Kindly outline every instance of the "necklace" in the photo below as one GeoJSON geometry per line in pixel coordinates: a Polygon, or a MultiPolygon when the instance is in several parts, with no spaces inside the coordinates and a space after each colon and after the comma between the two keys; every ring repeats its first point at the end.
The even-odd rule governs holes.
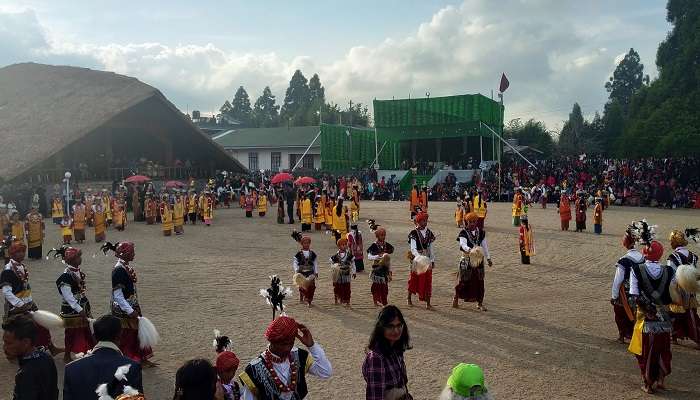
{"type": "Polygon", "coordinates": [[[273,354],[268,349],[264,352],[263,356],[265,367],[272,379],[276,387],[282,392],[292,392],[296,389],[298,369],[297,362],[292,357],[291,352],[288,356],[287,359],[290,365],[290,380],[288,385],[283,384],[273,367],[273,363],[280,363],[284,361],[284,359],[273,354]]]}

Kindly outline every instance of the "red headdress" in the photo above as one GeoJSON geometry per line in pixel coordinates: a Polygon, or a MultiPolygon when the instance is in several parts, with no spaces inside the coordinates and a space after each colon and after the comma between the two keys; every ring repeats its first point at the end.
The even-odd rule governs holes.
{"type": "Polygon", "coordinates": [[[663,254],[663,246],[659,241],[654,240],[647,246],[643,250],[643,255],[648,261],[657,262],[660,260],[663,254]]]}
{"type": "Polygon", "coordinates": [[[296,337],[298,329],[298,323],[292,318],[284,315],[277,318],[271,322],[266,330],[264,335],[269,342],[279,342],[296,337]]]}
{"type": "Polygon", "coordinates": [[[428,213],[422,211],[418,213],[415,218],[416,223],[427,222],[428,220],[428,213]]]}
{"type": "Polygon", "coordinates": [[[222,373],[233,369],[237,369],[240,363],[240,361],[234,353],[230,351],[224,351],[219,353],[216,359],[215,366],[218,373],[222,373]]]}

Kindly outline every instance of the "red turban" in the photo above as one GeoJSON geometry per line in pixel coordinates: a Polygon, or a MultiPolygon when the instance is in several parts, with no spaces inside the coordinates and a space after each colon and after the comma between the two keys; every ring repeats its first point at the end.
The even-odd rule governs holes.
{"type": "Polygon", "coordinates": [[[428,213],[422,211],[418,213],[415,218],[416,223],[427,222],[428,218],[428,213]]]}
{"type": "Polygon", "coordinates": [[[648,247],[643,248],[643,254],[648,261],[657,262],[660,260],[663,254],[663,246],[659,241],[653,240],[648,247]]]}
{"type": "Polygon", "coordinates": [[[10,247],[9,252],[9,254],[11,257],[15,255],[22,255],[24,254],[26,250],[26,246],[24,243],[20,242],[13,242],[10,247]]]}
{"type": "Polygon", "coordinates": [[[270,323],[264,335],[269,342],[277,342],[296,337],[298,329],[297,322],[293,318],[285,316],[280,316],[270,323]]]}
{"type": "Polygon", "coordinates": [[[65,251],[64,256],[64,261],[69,265],[73,266],[74,262],[76,258],[82,255],[82,251],[80,249],[72,247],[68,247],[65,251]]]}
{"type": "Polygon", "coordinates": [[[238,368],[240,362],[237,356],[233,352],[229,351],[224,351],[219,353],[216,359],[215,366],[218,373],[222,373],[233,369],[234,370],[238,368]]]}
{"type": "Polygon", "coordinates": [[[115,253],[117,257],[125,261],[133,261],[135,253],[134,250],[134,242],[120,242],[117,247],[115,253]]]}

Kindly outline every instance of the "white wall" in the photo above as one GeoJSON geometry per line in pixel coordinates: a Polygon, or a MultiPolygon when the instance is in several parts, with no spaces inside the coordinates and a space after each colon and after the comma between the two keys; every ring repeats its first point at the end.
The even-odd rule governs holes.
{"type": "MultiPolygon", "coordinates": [[[[258,169],[266,170],[271,169],[271,152],[277,152],[281,153],[281,162],[280,169],[289,169],[293,167],[293,165],[289,166],[289,154],[303,154],[305,148],[283,149],[272,149],[268,148],[264,149],[256,149],[227,149],[233,157],[237,159],[242,165],[248,168],[249,164],[249,153],[254,152],[258,152],[258,169]]],[[[313,157],[315,169],[319,169],[321,165],[320,148],[312,147],[305,157],[313,157]]]]}

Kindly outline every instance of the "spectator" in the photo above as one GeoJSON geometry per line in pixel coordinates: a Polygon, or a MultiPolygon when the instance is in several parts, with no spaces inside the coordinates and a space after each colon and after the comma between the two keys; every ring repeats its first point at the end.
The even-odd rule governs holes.
{"type": "Polygon", "coordinates": [[[186,362],[177,370],[175,380],[175,393],[172,400],[224,400],[222,387],[217,382],[217,375],[215,369],[209,361],[204,359],[194,359],[186,362]]]}
{"type": "Polygon", "coordinates": [[[366,357],[362,367],[362,373],[366,383],[366,400],[383,400],[389,398],[398,398],[408,400],[413,400],[407,389],[408,379],[403,355],[406,350],[410,349],[410,338],[408,328],[401,312],[396,306],[388,305],[383,308],[379,314],[367,348],[366,357]]]}
{"type": "Polygon", "coordinates": [[[106,315],[97,319],[93,325],[94,335],[97,342],[90,355],[79,359],[66,365],[64,377],[63,400],[75,400],[98,399],[95,390],[100,384],[112,381],[116,368],[125,365],[131,365],[126,377],[129,385],[143,393],[141,366],[123,355],[118,346],[121,333],[121,323],[119,319],[111,315],[106,315]]]}
{"type": "Polygon", "coordinates": [[[3,338],[3,349],[8,360],[19,360],[19,369],[15,376],[15,384],[13,394],[13,399],[18,400],[28,399],[35,400],[58,400],[57,372],[54,361],[50,354],[44,349],[35,345],[37,333],[36,325],[30,317],[22,315],[17,315],[6,320],[2,327],[4,331],[3,338]]]}
{"type": "Polygon", "coordinates": [[[474,364],[469,364],[461,363],[454,367],[445,387],[440,396],[439,400],[489,400],[493,399],[484,382],[484,377],[482,369],[478,366],[474,364]]]}

